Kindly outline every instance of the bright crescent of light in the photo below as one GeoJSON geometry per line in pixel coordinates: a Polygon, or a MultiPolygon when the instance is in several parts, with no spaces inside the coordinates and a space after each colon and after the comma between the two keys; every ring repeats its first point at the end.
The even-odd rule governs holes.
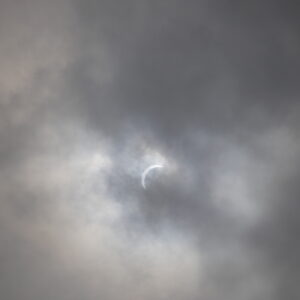
{"type": "Polygon", "coordinates": [[[152,165],[145,169],[143,173],[142,174],[141,179],[141,183],[143,188],[146,189],[146,178],[149,172],[154,169],[159,168],[163,168],[164,166],[159,164],[156,164],[152,165]]]}

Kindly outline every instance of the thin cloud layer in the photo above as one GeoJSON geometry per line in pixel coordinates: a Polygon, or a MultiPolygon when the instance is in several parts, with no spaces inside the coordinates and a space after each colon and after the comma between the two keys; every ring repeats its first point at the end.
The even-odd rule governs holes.
{"type": "Polygon", "coordinates": [[[124,1],[0,1],[0,96],[0,289],[4,300],[28,299],[201,299],[208,300],[298,299],[299,251],[298,233],[300,226],[298,215],[299,129],[299,27],[296,3],[279,1],[253,1],[241,4],[230,1],[124,1]],[[150,164],[164,164],[164,171],[152,178],[147,190],[141,186],[141,174],[150,164]]]}

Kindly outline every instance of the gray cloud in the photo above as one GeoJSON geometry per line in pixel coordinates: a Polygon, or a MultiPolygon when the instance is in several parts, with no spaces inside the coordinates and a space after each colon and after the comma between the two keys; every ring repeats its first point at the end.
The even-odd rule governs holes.
{"type": "Polygon", "coordinates": [[[279,1],[252,1],[244,4],[218,1],[125,1],[4,1],[0,1],[0,68],[0,246],[0,289],[4,299],[206,299],[298,299],[299,262],[298,178],[299,166],[298,119],[299,35],[296,3],[279,1]],[[145,190],[140,186],[140,174],[151,163],[162,163],[167,167],[149,179],[149,188],[145,190]]]}

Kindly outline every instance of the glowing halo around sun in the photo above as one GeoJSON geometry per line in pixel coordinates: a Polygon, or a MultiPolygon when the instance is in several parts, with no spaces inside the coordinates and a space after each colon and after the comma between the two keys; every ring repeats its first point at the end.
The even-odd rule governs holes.
{"type": "Polygon", "coordinates": [[[151,165],[144,170],[141,176],[141,184],[144,189],[146,189],[146,180],[147,176],[152,170],[156,169],[160,169],[164,168],[164,166],[160,164],[154,164],[152,165],[151,165]]]}

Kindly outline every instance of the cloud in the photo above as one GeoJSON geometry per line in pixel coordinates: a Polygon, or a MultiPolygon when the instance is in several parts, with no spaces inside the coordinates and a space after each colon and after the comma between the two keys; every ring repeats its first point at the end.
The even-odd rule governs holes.
{"type": "Polygon", "coordinates": [[[227,1],[206,1],[182,3],[178,1],[44,1],[4,1],[0,3],[0,30],[1,34],[0,77],[0,289],[5,299],[206,299],[298,299],[299,254],[298,229],[299,121],[298,87],[299,43],[297,4],[292,2],[250,2],[242,5],[227,1]],[[163,163],[166,167],[145,190],[141,186],[140,177],[144,169],[154,163],[163,163]]]}

